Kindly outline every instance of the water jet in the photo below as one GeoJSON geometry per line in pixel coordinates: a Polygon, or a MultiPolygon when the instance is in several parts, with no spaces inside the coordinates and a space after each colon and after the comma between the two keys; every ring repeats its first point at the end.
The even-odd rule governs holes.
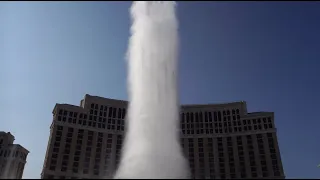
{"type": "Polygon", "coordinates": [[[128,65],[128,82],[129,106],[127,116],[127,129],[120,164],[114,178],[119,179],[127,178],[130,179],[143,178],[158,179],[162,178],[181,179],[189,178],[189,167],[187,162],[183,155],[179,141],[180,137],[179,124],[179,108],[177,84],[178,50],[178,24],[175,12],[176,7],[176,3],[172,1],[135,1],[130,8],[132,20],[131,33],[127,55],[128,65]]]}

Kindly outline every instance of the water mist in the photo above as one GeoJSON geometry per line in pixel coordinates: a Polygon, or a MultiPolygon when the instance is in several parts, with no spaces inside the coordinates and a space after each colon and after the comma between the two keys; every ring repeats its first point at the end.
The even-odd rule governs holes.
{"type": "Polygon", "coordinates": [[[128,51],[128,75],[129,97],[130,102],[127,117],[127,128],[121,160],[117,171],[114,178],[116,179],[129,178],[127,179],[144,178],[156,179],[163,178],[189,178],[189,172],[188,165],[183,155],[179,140],[180,136],[179,125],[179,107],[177,89],[177,77],[178,23],[175,14],[175,2],[169,1],[138,1],[132,3],[131,10],[132,23],[131,30],[132,35],[130,39],[128,51]]]}

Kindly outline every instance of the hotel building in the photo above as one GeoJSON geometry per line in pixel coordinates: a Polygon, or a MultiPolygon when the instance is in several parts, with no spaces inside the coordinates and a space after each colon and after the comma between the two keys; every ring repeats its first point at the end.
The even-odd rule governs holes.
{"type": "MultiPolygon", "coordinates": [[[[261,112],[247,113],[246,101],[232,103],[200,105],[181,105],[181,143],[186,157],[189,161],[192,178],[197,179],[203,178],[207,179],[262,178],[268,179],[273,178],[285,179],[278,144],[273,112],[261,112]]],[[[50,134],[41,177],[43,179],[51,178],[62,179],[78,179],[107,178],[112,176],[116,169],[119,162],[124,135],[127,101],[117,100],[93,96],[87,94],[78,106],[66,104],[56,104],[53,110],[53,121],[50,128],[50,134]]]]}
{"type": "Polygon", "coordinates": [[[1,131],[0,132],[0,179],[21,179],[23,174],[24,169],[29,151],[20,145],[18,144],[13,144],[13,143],[15,139],[13,135],[9,132],[8,133],[1,131]]]}

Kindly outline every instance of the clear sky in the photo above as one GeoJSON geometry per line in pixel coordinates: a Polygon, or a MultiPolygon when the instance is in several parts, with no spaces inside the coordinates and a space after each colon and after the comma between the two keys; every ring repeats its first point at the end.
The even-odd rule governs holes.
{"type": "MultiPolygon", "coordinates": [[[[319,128],[320,124],[319,117],[316,113],[319,109],[320,71],[320,2],[314,2],[205,2],[178,2],[178,16],[180,23],[181,50],[180,55],[180,103],[217,103],[243,100],[247,101],[249,111],[274,111],[285,175],[289,178],[320,178],[320,169],[316,167],[320,162],[319,128]]],[[[49,135],[49,128],[52,121],[52,111],[55,103],[66,103],[78,105],[86,93],[110,98],[127,99],[126,84],[126,64],[124,59],[129,35],[130,20],[128,10],[131,2],[0,2],[0,131],[11,131],[15,136],[17,142],[30,150],[23,178],[39,178],[42,168],[49,135]]]]}

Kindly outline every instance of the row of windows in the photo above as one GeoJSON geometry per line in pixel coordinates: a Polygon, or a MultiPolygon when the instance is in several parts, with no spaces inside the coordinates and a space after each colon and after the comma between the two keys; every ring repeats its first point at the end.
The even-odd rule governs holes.
{"type": "Polygon", "coordinates": [[[91,105],[90,114],[93,115],[98,115],[98,111],[100,117],[107,117],[107,114],[109,118],[114,118],[123,119],[125,118],[126,110],[125,108],[117,108],[106,106],[96,104],[92,103],[91,105]],[[100,109],[99,107],[100,105],[100,109]]]}
{"type": "Polygon", "coordinates": [[[206,112],[182,112],[181,115],[181,119],[182,123],[186,122],[186,123],[195,121],[196,122],[211,122],[216,121],[214,122],[221,121],[222,121],[222,116],[223,118],[224,116],[224,120],[227,120],[228,117],[231,121],[231,116],[234,118],[233,119],[233,120],[240,119],[240,116],[238,108],[236,111],[234,109],[232,115],[231,115],[230,116],[230,110],[224,111],[223,110],[223,117],[222,115],[221,111],[210,112],[204,111],[206,112]]]}
{"type": "Polygon", "coordinates": [[[212,112],[196,112],[194,113],[190,112],[186,113],[183,113],[180,115],[182,124],[187,123],[185,124],[192,123],[203,123],[203,122],[207,123],[209,122],[210,123],[215,122],[215,123],[219,122],[221,123],[223,118],[223,122],[231,122],[231,120],[235,121],[238,120],[238,125],[255,124],[268,123],[272,123],[271,117],[265,118],[259,118],[247,119],[240,121],[240,116],[239,114],[231,116],[229,115],[227,115],[222,118],[220,112],[213,112],[213,119],[212,116],[212,112]]]}
{"type": "MultiPolygon", "coordinates": [[[[270,116],[269,118],[247,119],[234,121],[209,123],[202,123],[198,121],[194,122],[192,118],[188,122],[188,120],[181,124],[182,134],[204,134],[225,133],[242,132],[259,130],[263,130],[272,129],[273,125],[270,116]]],[[[96,116],[89,116],[89,120],[82,119],[78,119],[59,115],[58,117],[58,121],[66,122],[95,128],[113,130],[124,131],[125,119],[109,119],[96,116]]]]}
{"type": "MultiPolygon", "coordinates": [[[[92,115],[106,118],[106,117],[110,118],[114,118],[123,119],[125,118],[126,110],[127,109],[121,108],[117,108],[100,105],[100,112],[98,107],[99,105],[95,104],[91,104],[90,115],[92,115]]],[[[202,122],[203,120],[203,115],[204,117],[204,121],[207,122],[212,122],[212,120],[217,121],[221,121],[221,111],[216,112],[198,112],[192,113],[194,112],[181,113],[181,119],[183,124],[186,118],[186,122],[191,121],[192,121],[194,117],[196,122],[198,121],[202,122]],[[214,118],[212,118],[212,113],[213,115],[214,118]]],[[[73,118],[77,118],[78,117],[78,113],[61,109],[59,111],[59,115],[62,115],[73,118]]],[[[240,109],[235,109],[237,110],[232,110],[232,116],[234,120],[236,119],[240,119],[239,110],[240,109]]],[[[223,112],[224,120],[230,120],[231,118],[230,111],[228,110],[226,111],[222,111],[223,112]]],[[[80,113],[80,114],[79,118],[86,119],[87,119],[87,114],[80,113]]]]}
{"type": "MultiPolygon", "coordinates": [[[[204,122],[208,123],[209,122],[213,122],[211,112],[204,112],[204,120],[203,117],[202,112],[197,113],[199,112],[194,113],[190,112],[192,113],[182,113],[181,116],[181,122],[182,124],[187,123],[200,123],[204,122]]],[[[238,121],[238,125],[254,124],[268,123],[272,123],[271,118],[272,117],[267,117],[269,118],[246,119],[241,121],[238,121]]],[[[95,121],[99,120],[99,122],[106,122],[107,116],[106,117],[106,112],[102,113],[101,111],[99,115],[97,115],[97,111],[90,110],[89,120],[93,120],[95,121]]],[[[118,116],[116,116],[116,114],[117,108],[114,108],[110,107],[110,109],[114,109],[109,111],[111,113],[108,117],[108,119],[124,119],[125,117],[125,109],[118,108],[118,116]],[[113,111],[113,116],[112,114],[113,111]]],[[[60,119],[63,115],[63,118],[67,119],[77,119],[77,112],[72,112],[70,111],[68,115],[68,111],[60,109],[59,111],[60,119]]],[[[214,122],[221,122],[221,119],[219,115],[221,113],[216,114],[218,113],[214,112],[214,117],[218,117],[219,118],[214,118],[214,122]]],[[[86,114],[80,113],[79,119],[86,120],[88,116],[86,114]]],[[[223,118],[223,121],[231,121],[231,116],[227,116],[223,118]]],[[[240,120],[240,115],[234,115],[232,119],[233,120],[240,120]]]]}
{"type": "Polygon", "coordinates": [[[197,123],[195,124],[181,124],[182,135],[183,134],[211,134],[226,133],[243,132],[261,130],[273,129],[273,124],[271,123],[268,124],[248,125],[239,126],[239,122],[234,121],[232,126],[231,122],[220,123],[202,124],[197,123]]]}
{"type": "MultiPolygon", "coordinates": [[[[63,116],[58,116],[58,121],[71,123],[73,124],[77,124],[89,127],[92,127],[102,129],[114,130],[123,131],[124,129],[124,120],[120,119],[108,119],[108,122],[106,118],[99,118],[99,122],[87,120],[78,119],[78,120],[74,118],[75,119],[73,119],[69,117],[67,122],[67,118],[63,116]]],[[[97,117],[95,116],[94,116],[95,118],[97,117]]]]}
{"type": "MultiPolygon", "coordinates": [[[[242,126],[248,126],[246,125],[250,126],[257,125],[257,124],[245,123],[241,123],[241,121],[233,121],[232,124],[229,120],[229,122],[219,123],[196,123],[190,124],[192,123],[188,124],[181,124],[182,129],[186,128],[190,129],[189,128],[193,129],[194,128],[202,128],[206,127],[207,128],[220,127],[224,126],[225,127],[237,126],[241,127],[242,126]]],[[[268,124],[271,124],[272,126],[272,123],[268,123],[268,124]]],[[[265,123],[262,125],[267,124],[267,123],[266,123],[265,123]]],[[[261,124],[258,124],[259,125],[261,126],[261,124]]],[[[245,120],[244,122],[246,122],[245,120]]]]}
{"type": "Polygon", "coordinates": [[[99,111],[99,115],[97,110],[92,110],[91,108],[90,113],[90,115],[93,115],[103,117],[113,118],[124,119],[125,117],[126,110],[122,108],[117,108],[109,107],[109,110],[107,111],[99,111]]]}
{"type": "MultiPolygon", "coordinates": [[[[85,131],[86,132],[88,145],[92,147],[93,134],[97,134],[96,138],[98,143],[102,143],[104,138],[105,140],[107,139],[102,137],[106,137],[108,138],[107,142],[109,143],[113,140],[109,138],[113,137],[112,136],[112,134],[106,134],[99,132],[89,131],[91,130],[78,129],[77,142],[78,144],[82,144],[82,139],[85,135],[85,131]]],[[[73,132],[75,128],[68,127],[68,128],[59,125],[58,124],[55,136],[55,142],[60,142],[62,138],[62,132],[64,128],[66,128],[67,132],[66,137],[66,144],[71,143],[73,137],[75,136],[73,132]]],[[[269,148],[274,149],[274,144],[272,140],[272,133],[267,133],[267,137],[270,138],[268,141],[272,147],[269,148]]],[[[262,135],[260,134],[256,134],[258,143],[262,143],[263,142],[262,135]]],[[[122,135],[117,135],[119,136],[117,142],[117,144],[121,145],[122,143],[122,135]]],[[[188,142],[190,142],[189,146],[193,148],[193,139],[188,138],[188,142]]],[[[202,145],[203,139],[199,137],[198,142],[201,147],[202,145]]],[[[231,142],[231,137],[225,137],[228,143],[230,146],[229,142],[231,142]]],[[[251,135],[247,135],[243,137],[245,137],[250,140],[252,139],[251,135]]],[[[237,136],[238,143],[240,138],[243,136],[237,136]]],[[[219,141],[224,138],[219,137],[218,139],[219,141]]],[[[212,138],[209,138],[208,141],[212,140],[212,138]]],[[[184,141],[185,138],[180,139],[184,141]]],[[[180,143],[184,144],[183,141],[180,143]]]]}
{"type": "MultiPolygon", "coordinates": [[[[240,120],[240,109],[233,109],[231,110],[227,110],[212,112],[181,112],[181,124],[182,134],[204,134],[223,133],[227,133],[247,131],[255,130],[268,129],[273,128],[271,117],[265,118],[260,118],[248,119],[240,120]],[[215,127],[220,127],[214,131],[212,128],[215,127]],[[240,127],[232,127],[231,128],[232,124],[240,127]],[[232,118],[233,122],[230,122],[232,118]],[[224,122],[222,123],[222,118],[224,122]]],[[[126,108],[117,108],[95,104],[92,102],[89,116],[86,114],[80,113],[79,118],[77,112],[73,112],[61,109],[59,111],[58,121],[66,122],[86,126],[97,128],[113,130],[118,130],[123,131],[125,122],[124,121],[126,113],[126,108]]]]}
{"type": "MultiPolygon", "coordinates": [[[[123,108],[119,108],[109,107],[108,110],[102,111],[104,110],[97,111],[99,110],[96,110],[90,109],[89,116],[90,120],[93,116],[97,116],[103,118],[112,118],[123,119],[125,118],[126,110],[123,108]]],[[[78,112],[74,112],[66,110],[60,109],[58,115],[63,116],[69,118],[78,118],[78,112]]],[[[82,119],[87,119],[88,117],[88,115],[83,113],[79,113],[79,118],[82,119]]],[[[105,107],[107,107],[106,105],[105,107]]]]}
{"type": "Polygon", "coordinates": [[[0,150],[0,157],[13,157],[17,158],[19,156],[22,160],[26,160],[27,155],[24,153],[18,151],[4,150],[0,150]]]}

